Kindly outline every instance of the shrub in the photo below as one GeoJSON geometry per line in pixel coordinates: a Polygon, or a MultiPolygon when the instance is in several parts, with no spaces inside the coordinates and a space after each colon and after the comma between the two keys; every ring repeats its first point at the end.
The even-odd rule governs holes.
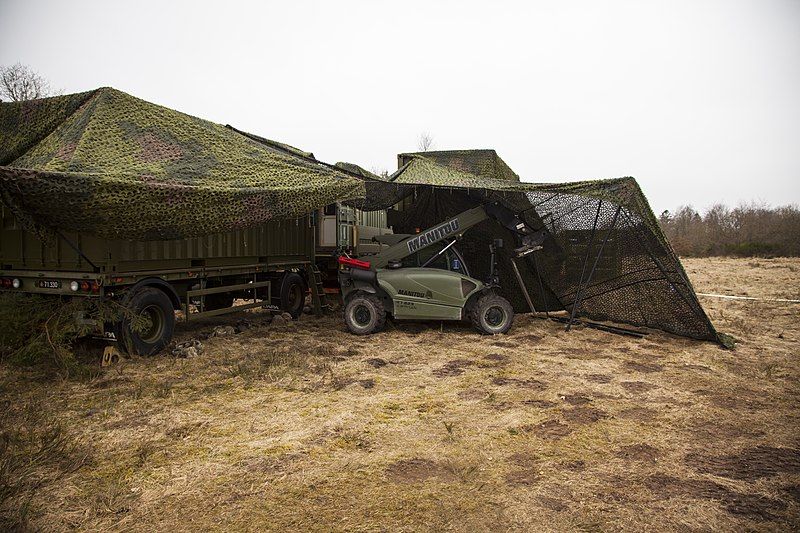
{"type": "Polygon", "coordinates": [[[87,298],[48,297],[18,293],[0,294],[0,324],[4,324],[0,331],[0,361],[26,366],[41,364],[54,364],[61,370],[67,373],[74,362],[71,346],[76,339],[87,335],[97,328],[97,324],[119,320],[125,312],[121,306],[113,302],[87,298]]]}

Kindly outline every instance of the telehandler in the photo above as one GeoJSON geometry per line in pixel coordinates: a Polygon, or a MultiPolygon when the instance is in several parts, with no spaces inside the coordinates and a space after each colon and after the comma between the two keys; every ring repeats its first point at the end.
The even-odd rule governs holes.
{"type": "Polygon", "coordinates": [[[489,247],[490,257],[489,275],[484,282],[470,276],[467,267],[454,245],[467,230],[488,219],[494,219],[515,235],[519,246],[513,250],[513,257],[521,257],[541,249],[548,234],[546,230],[534,231],[512,211],[499,203],[487,203],[465,211],[446,221],[416,234],[394,234],[375,237],[376,241],[389,247],[373,255],[356,259],[342,254],[338,259],[340,264],[339,281],[344,304],[345,322],[352,333],[362,335],[378,332],[384,327],[387,314],[398,320],[462,320],[468,318],[481,333],[494,335],[506,333],[512,325],[514,314],[511,304],[496,292],[499,287],[496,253],[503,246],[502,239],[495,239],[489,247]]]}

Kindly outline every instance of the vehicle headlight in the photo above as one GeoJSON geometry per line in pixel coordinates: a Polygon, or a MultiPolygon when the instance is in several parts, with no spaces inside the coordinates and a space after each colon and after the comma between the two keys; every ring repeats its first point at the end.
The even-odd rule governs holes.
{"type": "Polygon", "coordinates": [[[70,284],[70,288],[73,292],[77,292],[79,290],[80,286],[78,282],[76,281],[72,281],[70,284]]]}
{"type": "Polygon", "coordinates": [[[13,288],[18,289],[21,287],[21,280],[17,278],[15,278],[14,280],[13,278],[12,284],[13,288]]]}

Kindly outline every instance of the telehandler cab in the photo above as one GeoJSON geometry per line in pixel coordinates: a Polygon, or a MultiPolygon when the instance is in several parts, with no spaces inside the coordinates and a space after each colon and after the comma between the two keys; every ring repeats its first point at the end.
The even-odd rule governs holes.
{"type": "Polygon", "coordinates": [[[481,333],[492,335],[506,333],[513,323],[514,312],[510,303],[496,292],[500,282],[497,274],[496,251],[503,246],[502,239],[497,239],[489,246],[490,262],[489,276],[484,282],[470,277],[467,267],[454,245],[467,230],[490,218],[495,220],[515,234],[519,245],[514,251],[514,257],[521,257],[540,249],[547,235],[547,230],[534,231],[509,209],[497,203],[488,203],[463,212],[451,219],[414,235],[402,234],[383,235],[374,239],[389,247],[376,254],[358,259],[341,255],[338,260],[340,264],[339,281],[345,305],[345,320],[350,331],[360,336],[382,330],[388,314],[398,320],[461,320],[468,318],[481,333]]]}

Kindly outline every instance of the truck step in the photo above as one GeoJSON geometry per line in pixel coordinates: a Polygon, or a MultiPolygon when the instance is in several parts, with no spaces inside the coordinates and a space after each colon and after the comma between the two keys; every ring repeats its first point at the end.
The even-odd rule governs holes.
{"type": "Polygon", "coordinates": [[[309,281],[312,293],[312,305],[315,314],[320,315],[332,310],[332,308],[329,303],[323,285],[321,273],[315,264],[311,264],[311,279],[309,281]]]}

